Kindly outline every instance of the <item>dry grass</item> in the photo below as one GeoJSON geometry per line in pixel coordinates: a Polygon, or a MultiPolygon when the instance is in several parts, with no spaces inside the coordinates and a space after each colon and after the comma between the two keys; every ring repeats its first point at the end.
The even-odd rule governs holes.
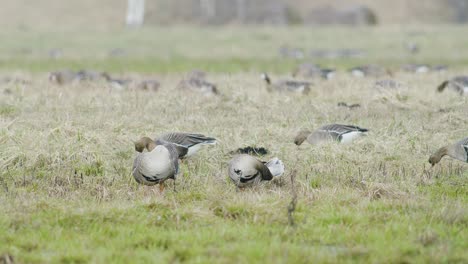
{"type": "Polygon", "coordinates": [[[458,71],[415,75],[398,72],[394,76],[408,88],[399,92],[381,93],[373,88],[373,78],[353,78],[342,71],[332,81],[316,81],[309,96],[299,96],[267,93],[258,71],[231,74],[211,73],[208,78],[218,84],[222,96],[209,98],[174,90],[182,74],[161,74],[162,89],[156,93],[112,90],[103,83],[76,84],[59,87],[49,83],[45,74],[17,73],[31,80],[31,84],[3,84],[0,88],[0,203],[4,212],[0,219],[0,255],[22,262],[156,262],[272,262],[276,263],[295,262],[463,262],[467,260],[467,165],[447,158],[435,168],[429,168],[428,157],[438,147],[466,136],[468,124],[468,99],[451,93],[436,94],[435,86],[458,71]],[[134,154],[132,141],[144,135],[153,137],[167,131],[186,131],[201,132],[219,139],[219,145],[206,148],[182,166],[175,194],[170,187],[161,195],[135,183],[130,172],[134,154]],[[294,212],[294,229],[288,225],[288,205],[292,199],[289,177],[243,192],[237,192],[227,178],[227,164],[232,150],[249,145],[264,146],[285,163],[287,175],[296,170],[297,203],[294,212]],[[313,128],[333,122],[358,125],[370,129],[370,134],[351,145],[328,144],[318,147],[304,145],[298,148],[291,141],[300,128],[313,128]],[[348,110],[337,107],[339,101],[362,104],[360,109],[348,110]]]}

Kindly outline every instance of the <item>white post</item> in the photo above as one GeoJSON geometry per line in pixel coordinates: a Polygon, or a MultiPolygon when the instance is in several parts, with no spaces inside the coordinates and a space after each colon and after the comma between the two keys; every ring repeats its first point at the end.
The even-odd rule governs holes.
{"type": "Polygon", "coordinates": [[[207,18],[212,18],[216,15],[215,4],[213,0],[202,0],[200,1],[201,7],[202,9],[207,18]]]}
{"type": "Polygon", "coordinates": [[[129,26],[138,27],[142,25],[144,20],[145,6],[145,0],[128,0],[127,11],[126,22],[127,26],[129,26]]]}
{"type": "Polygon", "coordinates": [[[246,1],[244,0],[237,0],[237,16],[238,22],[243,23],[245,22],[246,18],[246,1]]]}

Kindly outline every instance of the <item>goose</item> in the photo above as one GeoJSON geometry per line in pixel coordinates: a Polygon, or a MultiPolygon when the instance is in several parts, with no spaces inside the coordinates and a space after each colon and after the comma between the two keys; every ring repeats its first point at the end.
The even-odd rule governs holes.
{"type": "Polygon", "coordinates": [[[145,91],[151,91],[155,92],[159,90],[160,84],[157,80],[146,80],[139,82],[137,86],[137,89],[145,91]]]}
{"type": "Polygon", "coordinates": [[[390,71],[378,65],[370,64],[368,65],[358,66],[350,69],[349,71],[353,76],[358,77],[377,77],[385,75],[385,74],[392,75],[390,71]]]}
{"type": "Polygon", "coordinates": [[[128,87],[132,82],[132,80],[128,79],[116,79],[111,77],[107,72],[102,72],[101,75],[111,86],[113,88],[117,90],[122,90],[128,87]]]}
{"type": "Polygon", "coordinates": [[[380,90],[397,89],[402,88],[403,86],[402,84],[394,80],[390,79],[381,79],[383,80],[379,80],[374,83],[374,87],[379,90],[380,90]]]}
{"type": "Polygon", "coordinates": [[[103,76],[104,77],[101,72],[95,72],[97,71],[83,69],[83,70],[78,71],[76,74],[79,80],[82,81],[95,81],[102,80],[103,76]]]}
{"type": "Polygon", "coordinates": [[[71,83],[77,80],[79,80],[79,76],[74,72],[70,70],[60,70],[58,71],[50,72],[48,78],[50,82],[55,83],[59,85],[63,85],[71,83]]]}
{"type": "Polygon", "coordinates": [[[407,64],[402,66],[402,70],[407,72],[416,73],[426,73],[430,71],[431,70],[431,66],[426,64],[407,64]]]}
{"type": "Polygon", "coordinates": [[[164,182],[168,179],[173,179],[175,182],[178,172],[179,174],[178,152],[173,144],[162,142],[156,143],[151,139],[147,137],[143,137],[135,143],[135,149],[136,149],[142,146],[147,149],[147,152],[138,153],[133,164],[132,174],[136,181],[140,184],[151,186],[159,183],[160,191],[163,191],[164,187],[164,182]]]}
{"type": "Polygon", "coordinates": [[[366,134],[369,130],[367,129],[352,125],[331,124],[323,126],[316,130],[312,132],[308,130],[303,130],[298,133],[294,140],[294,143],[299,146],[306,140],[311,144],[315,145],[324,142],[333,141],[337,141],[341,143],[351,143],[355,139],[366,134]]]}
{"type": "Polygon", "coordinates": [[[339,107],[344,107],[349,109],[352,110],[352,109],[361,107],[361,105],[357,103],[353,104],[349,104],[345,102],[340,102],[336,105],[339,107]]]}
{"type": "Polygon", "coordinates": [[[201,71],[195,71],[197,70],[193,71],[189,74],[188,78],[182,79],[177,86],[177,89],[192,91],[200,93],[205,96],[209,97],[210,96],[219,95],[219,92],[215,84],[209,82],[205,80],[205,73],[201,71]]]}
{"type": "Polygon", "coordinates": [[[449,80],[447,80],[443,82],[438,86],[437,91],[439,92],[443,92],[447,87],[454,91],[458,92],[461,95],[468,95],[468,76],[464,75],[460,76],[457,76],[449,80]]]}
{"type": "Polygon", "coordinates": [[[293,77],[300,76],[307,78],[314,78],[319,77],[328,80],[333,78],[335,74],[335,70],[331,69],[321,68],[317,65],[309,63],[302,63],[304,64],[300,64],[293,72],[292,75],[293,77]]]}
{"type": "Polygon", "coordinates": [[[270,78],[269,77],[266,73],[264,73],[260,76],[266,81],[267,90],[271,92],[272,91],[274,91],[285,92],[283,91],[307,94],[310,92],[310,86],[313,84],[309,82],[298,81],[286,80],[281,80],[274,83],[272,83],[270,78]]]}
{"type": "Polygon", "coordinates": [[[229,177],[238,188],[242,188],[259,184],[262,181],[269,181],[276,177],[281,176],[284,172],[284,165],[282,161],[277,158],[274,158],[267,162],[263,162],[252,156],[245,154],[235,156],[230,162],[229,165],[229,177]]]}
{"type": "MultiPolygon", "coordinates": [[[[191,156],[198,152],[200,148],[204,145],[212,145],[216,144],[217,140],[215,138],[206,136],[201,134],[190,133],[176,132],[170,132],[162,135],[154,140],[155,143],[170,143],[174,145],[178,153],[179,158],[183,159],[191,156]]],[[[138,152],[143,152],[146,146],[141,144],[135,144],[135,150],[138,152]]]]}
{"type": "Polygon", "coordinates": [[[468,163],[468,137],[465,138],[453,144],[446,146],[443,147],[439,149],[433,154],[431,155],[429,159],[429,163],[433,166],[438,163],[439,163],[442,158],[447,155],[452,158],[468,163]]]}

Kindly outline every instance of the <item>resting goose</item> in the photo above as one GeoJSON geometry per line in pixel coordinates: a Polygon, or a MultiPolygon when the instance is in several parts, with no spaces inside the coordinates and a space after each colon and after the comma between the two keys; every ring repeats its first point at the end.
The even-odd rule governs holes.
{"type": "Polygon", "coordinates": [[[160,184],[160,191],[164,190],[164,182],[168,179],[173,179],[174,182],[179,171],[178,152],[173,144],[161,142],[157,144],[151,139],[146,136],[135,142],[135,150],[137,147],[144,146],[147,150],[147,152],[143,152],[138,154],[134,161],[132,173],[135,179],[138,183],[150,186],[157,184],[160,184]]]}
{"type": "Polygon", "coordinates": [[[351,143],[355,139],[366,134],[369,130],[367,129],[352,125],[330,124],[331,125],[326,125],[312,132],[308,130],[303,130],[298,133],[294,140],[294,143],[299,146],[306,140],[311,144],[315,145],[324,142],[333,141],[337,141],[341,143],[351,143]]]}
{"type": "MultiPolygon", "coordinates": [[[[206,136],[201,134],[190,133],[174,132],[170,132],[162,135],[154,140],[155,143],[170,143],[174,145],[178,153],[179,158],[183,159],[184,158],[189,157],[193,155],[204,145],[212,145],[216,144],[216,139],[211,137],[206,136]]],[[[135,150],[142,153],[146,146],[141,144],[135,144],[135,150]]]]}
{"type": "Polygon", "coordinates": [[[457,76],[449,80],[444,81],[443,83],[438,86],[437,90],[438,92],[442,92],[447,88],[457,92],[461,95],[468,95],[468,76],[464,75],[466,76],[457,76]]]}
{"type": "Polygon", "coordinates": [[[230,162],[229,165],[229,176],[236,186],[240,188],[256,185],[262,181],[269,181],[276,177],[281,176],[284,172],[284,164],[278,158],[274,158],[267,162],[263,162],[252,156],[245,154],[235,156],[230,162]]]}
{"type": "Polygon", "coordinates": [[[313,84],[309,82],[298,81],[286,80],[281,80],[274,83],[272,83],[270,78],[269,77],[266,73],[261,74],[263,80],[264,79],[266,83],[267,89],[270,93],[271,91],[288,92],[293,92],[297,93],[308,94],[310,91],[310,86],[313,84]]]}
{"type": "Polygon", "coordinates": [[[442,158],[447,155],[451,157],[452,158],[468,163],[468,137],[465,138],[453,144],[446,146],[443,147],[439,149],[433,154],[431,155],[429,159],[429,163],[433,166],[438,163],[439,163],[442,158]]]}

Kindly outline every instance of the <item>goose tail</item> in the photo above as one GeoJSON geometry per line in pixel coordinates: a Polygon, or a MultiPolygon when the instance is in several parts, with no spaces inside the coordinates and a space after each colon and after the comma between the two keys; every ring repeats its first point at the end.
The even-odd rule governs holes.
{"type": "Polygon", "coordinates": [[[442,82],[438,87],[437,90],[438,92],[442,92],[446,87],[448,85],[449,81],[445,80],[447,81],[442,82]]]}
{"type": "Polygon", "coordinates": [[[273,176],[273,177],[277,177],[281,176],[284,172],[285,169],[282,161],[275,157],[275,158],[272,159],[265,164],[266,165],[273,176]]]}

